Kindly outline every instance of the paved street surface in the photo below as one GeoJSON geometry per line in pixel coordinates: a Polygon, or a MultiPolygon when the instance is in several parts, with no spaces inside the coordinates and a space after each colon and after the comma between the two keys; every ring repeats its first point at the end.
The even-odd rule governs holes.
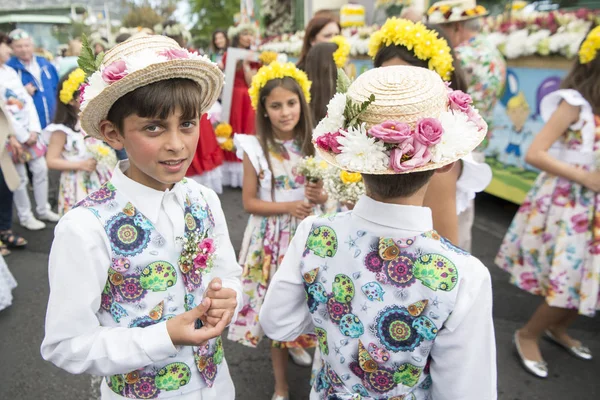
{"type": "MultiPolygon", "coordinates": [[[[533,312],[540,300],[519,290],[508,283],[506,274],[493,265],[493,259],[503,236],[516,210],[515,206],[483,194],[477,201],[477,215],[474,230],[474,253],[490,268],[494,286],[494,310],[498,359],[498,375],[499,400],[600,399],[600,320],[581,317],[574,327],[573,335],[588,345],[597,357],[596,361],[586,362],[574,358],[561,349],[547,342],[542,343],[542,351],[551,369],[550,380],[540,380],[528,374],[519,366],[511,343],[513,333],[533,312]]],[[[18,282],[13,306],[0,312],[0,400],[87,400],[93,398],[89,375],[72,376],[42,360],[38,352],[44,333],[44,319],[48,294],[47,271],[47,259],[53,235],[53,226],[38,232],[26,232],[15,224],[15,230],[27,238],[30,243],[27,250],[14,252],[6,260],[18,282]]],[[[225,352],[236,387],[237,399],[270,400],[272,393],[273,381],[266,339],[258,349],[251,349],[225,340],[225,352]]],[[[241,205],[241,191],[228,189],[221,197],[234,247],[239,248],[247,218],[241,205]]],[[[290,363],[289,374],[291,398],[295,400],[308,399],[310,369],[298,367],[290,363]]]]}

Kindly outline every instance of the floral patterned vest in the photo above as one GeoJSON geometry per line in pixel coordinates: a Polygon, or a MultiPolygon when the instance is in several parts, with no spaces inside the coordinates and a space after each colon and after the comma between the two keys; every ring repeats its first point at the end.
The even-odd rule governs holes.
{"type": "MultiPolygon", "coordinates": [[[[112,265],[108,269],[108,278],[102,294],[101,308],[97,314],[101,326],[111,327],[142,328],[167,320],[194,307],[201,298],[209,280],[202,277],[210,272],[216,244],[212,240],[214,222],[211,211],[200,189],[182,180],[186,197],[185,210],[180,217],[185,218],[185,236],[176,242],[164,238],[147,218],[136,209],[110,182],[77,205],[89,209],[103,224],[111,246],[112,265]]],[[[128,373],[106,377],[107,384],[112,391],[124,397],[137,399],[170,398],[212,386],[223,358],[222,340],[218,338],[210,341],[204,347],[183,347],[176,357],[128,373]]]]}
{"type": "Polygon", "coordinates": [[[361,228],[359,219],[351,219],[351,212],[330,216],[322,216],[314,222],[304,250],[301,269],[309,308],[312,315],[323,361],[322,366],[316,377],[313,389],[320,399],[369,399],[426,399],[432,382],[429,374],[430,352],[436,337],[454,308],[459,284],[459,264],[470,255],[454,246],[432,230],[416,237],[379,237],[361,228]]]}

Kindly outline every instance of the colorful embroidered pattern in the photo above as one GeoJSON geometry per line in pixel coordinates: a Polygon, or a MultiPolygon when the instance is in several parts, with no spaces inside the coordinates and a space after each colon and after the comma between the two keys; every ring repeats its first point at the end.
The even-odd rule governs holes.
{"type": "Polygon", "coordinates": [[[125,374],[114,375],[106,378],[107,383],[110,389],[115,393],[128,398],[147,399],[156,398],[163,391],[168,391],[177,390],[188,384],[191,378],[191,372],[189,367],[185,363],[175,362],[164,366],[156,374],[142,373],[135,371],[125,374]]]}
{"type": "Polygon", "coordinates": [[[214,348],[212,353],[209,352],[210,348],[210,343],[208,343],[204,346],[201,347],[195,352],[194,357],[197,367],[203,379],[208,387],[212,387],[217,373],[218,366],[222,363],[224,356],[224,351],[222,345],[222,340],[219,336],[214,343],[214,348]]]}
{"type": "Polygon", "coordinates": [[[128,256],[133,256],[142,252],[148,245],[150,241],[150,231],[147,226],[142,227],[146,221],[144,217],[140,214],[136,215],[137,211],[129,202],[121,213],[114,215],[107,223],[106,228],[113,251],[119,255],[128,256]]]}

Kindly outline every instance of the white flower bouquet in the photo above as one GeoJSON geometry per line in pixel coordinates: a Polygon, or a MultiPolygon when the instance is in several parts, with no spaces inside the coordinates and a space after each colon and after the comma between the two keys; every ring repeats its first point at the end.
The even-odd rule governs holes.
{"type": "Polygon", "coordinates": [[[94,139],[87,139],[87,150],[97,162],[99,165],[103,165],[112,170],[116,165],[118,160],[117,159],[115,151],[110,147],[104,143],[94,139]]]}
{"type": "Polygon", "coordinates": [[[359,197],[365,193],[365,186],[360,173],[353,173],[342,170],[332,166],[328,168],[324,177],[324,187],[330,198],[344,204],[356,204],[359,197]]]}
{"type": "Polygon", "coordinates": [[[306,180],[310,182],[315,183],[323,179],[326,173],[328,166],[325,161],[320,161],[311,156],[300,159],[296,165],[295,170],[295,174],[305,177],[306,180]]]}

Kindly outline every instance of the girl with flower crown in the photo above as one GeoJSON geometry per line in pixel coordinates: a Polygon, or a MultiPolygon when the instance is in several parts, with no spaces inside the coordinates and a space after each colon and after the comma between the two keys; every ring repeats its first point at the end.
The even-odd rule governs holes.
{"type": "MultiPolygon", "coordinates": [[[[433,27],[403,19],[391,18],[372,37],[369,46],[369,53],[374,59],[374,67],[384,67],[396,65],[410,65],[430,69],[438,73],[448,84],[451,89],[467,92],[466,81],[459,63],[442,32],[433,27]],[[403,36],[398,32],[406,32],[403,36]]],[[[447,174],[439,174],[433,177],[424,204],[432,209],[435,228],[440,234],[467,251],[471,251],[471,231],[474,220],[474,202],[475,194],[485,189],[492,178],[491,169],[485,164],[474,161],[471,155],[467,155],[447,174]]],[[[462,101],[467,107],[471,100],[468,95],[461,93],[462,101]]]]}
{"type": "MultiPolygon", "coordinates": [[[[282,64],[275,62],[261,68],[253,79],[249,92],[256,111],[257,136],[238,135],[234,138],[239,157],[243,159],[244,172],[243,193],[244,209],[251,214],[246,230],[239,259],[244,269],[242,280],[244,296],[244,305],[237,320],[229,328],[229,339],[255,348],[265,334],[258,322],[258,316],[271,278],[279,266],[300,221],[313,213],[313,206],[324,204],[328,198],[321,189],[305,183],[303,177],[296,174],[295,167],[300,158],[314,155],[314,148],[311,142],[312,132],[311,113],[308,104],[310,100],[310,83],[305,73],[299,70],[291,63],[282,64]]],[[[303,335],[291,342],[273,342],[271,353],[275,378],[275,392],[273,399],[282,400],[288,398],[288,385],[286,375],[288,352],[298,364],[309,366],[311,361],[310,356],[303,349],[315,346],[315,337],[303,335]]]]}
{"type": "Polygon", "coordinates": [[[560,346],[577,358],[591,361],[592,355],[589,349],[568,334],[567,330],[580,314],[592,317],[600,307],[600,176],[600,51],[600,26],[590,32],[580,48],[579,57],[562,83],[562,89],[545,96],[540,105],[540,115],[547,123],[536,136],[526,155],[526,161],[542,171],[516,215],[505,237],[495,261],[497,265],[511,274],[511,282],[526,292],[545,298],[526,324],[514,334],[514,342],[525,370],[541,378],[546,378],[550,372],[541,354],[538,342],[542,336],[560,346]]]}
{"type": "Polygon", "coordinates": [[[64,75],[59,84],[57,107],[53,123],[47,126],[43,132],[44,139],[48,144],[47,158],[48,168],[61,171],[58,201],[58,213],[62,216],[91,193],[96,191],[111,178],[112,171],[117,162],[115,151],[101,141],[91,137],[87,138],[85,133],[81,130],[78,116],[80,109],[80,87],[84,83],[86,76],[82,69],[77,68],[64,75]]]}

